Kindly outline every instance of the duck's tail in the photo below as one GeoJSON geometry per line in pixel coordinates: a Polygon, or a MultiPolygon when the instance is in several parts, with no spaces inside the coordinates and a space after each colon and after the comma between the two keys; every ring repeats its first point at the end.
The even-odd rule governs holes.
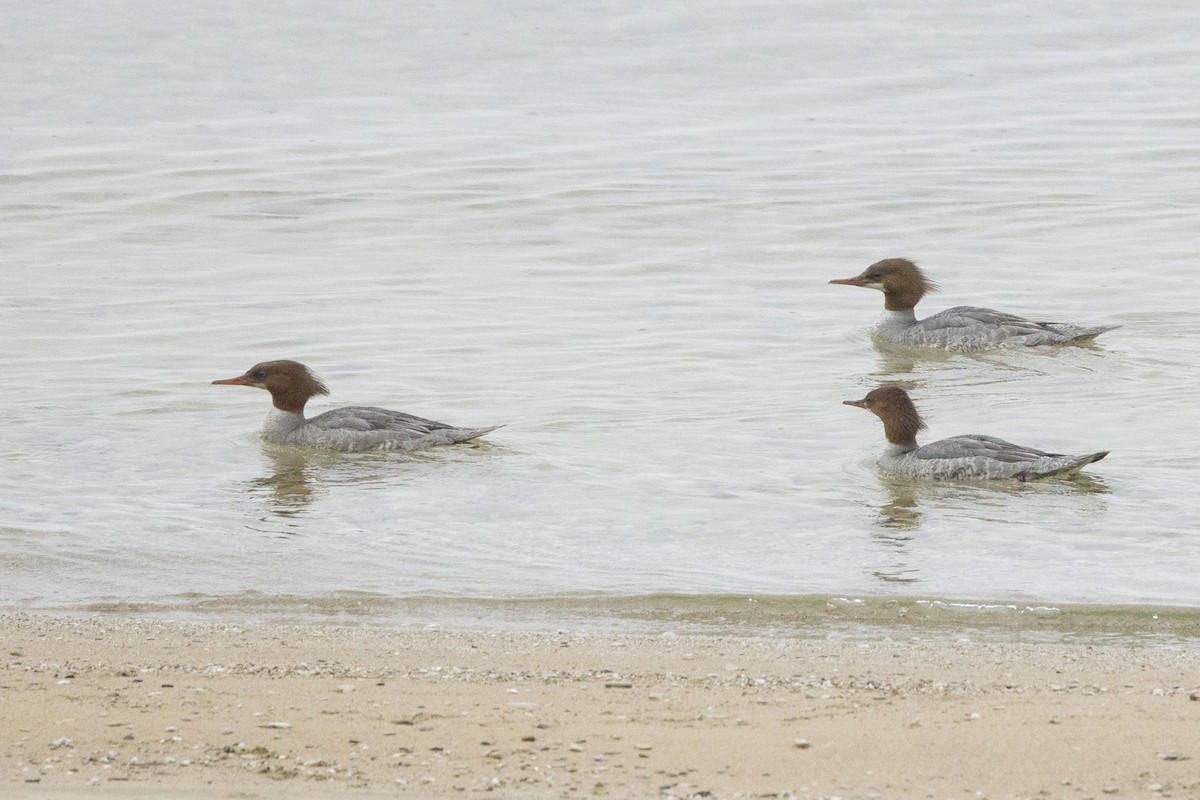
{"type": "Polygon", "coordinates": [[[1090,342],[1101,334],[1123,327],[1119,324],[1090,326],[1085,327],[1061,323],[1046,323],[1046,325],[1060,334],[1067,337],[1067,341],[1073,343],[1090,342]]]}
{"type": "Polygon", "coordinates": [[[1101,451],[1094,453],[1077,457],[1065,465],[1047,471],[1027,472],[1017,476],[1019,480],[1031,480],[1058,476],[1063,477],[1076,474],[1086,466],[1106,457],[1110,451],[1101,451]]]}

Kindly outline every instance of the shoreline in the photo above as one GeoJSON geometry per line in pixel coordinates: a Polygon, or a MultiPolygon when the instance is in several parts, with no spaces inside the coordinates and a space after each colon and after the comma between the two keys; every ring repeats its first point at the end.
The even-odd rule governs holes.
{"type": "Polygon", "coordinates": [[[347,592],[319,596],[249,594],[191,597],[172,602],[97,602],[74,606],[0,606],[0,612],[72,618],[100,617],[257,625],[370,625],[386,629],[431,629],[541,633],[573,632],[607,634],[678,634],[818,637],[841,636],[870,639],[970,634],[990,641],[1127,640],[1149,643],[1174,640],[1185,646],[1200,645],[1200,607],[1145,604],[1080,604],[1037,601],[906,596],[834,595],[576,595],[518,598],[483,598],[440,596],[390,597],[371,593],[347,592]]]}
{"type": "Polygon", "coordinates": [[[1046,641],[1038,629],[1023,627],[1006,641],[981,641],[941,627],[931,637],[881,638],[829,634],[623,633],[400,630],[372,625],[242,624],[8,613],[0,616],[0,712],[8,733],[0,742],[0,795],[25,798],[145,797],[417,797],[724,797],[1129,796],[1183,797],[1200,793],[1200,651],[1189,638],[1129,637],[1046,641]]]}

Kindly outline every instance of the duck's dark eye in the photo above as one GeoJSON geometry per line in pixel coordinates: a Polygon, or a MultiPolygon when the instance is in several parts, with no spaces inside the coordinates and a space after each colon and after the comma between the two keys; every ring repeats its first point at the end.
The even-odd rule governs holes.
{"type": "Polygon", "coordinates": [[[882,282],[883,276],[882,272],[871,272],[865,275],[865,280],[869,282],[882,282]]]}
{"type": "Polygon", "coordinates": [[[263,380],[265,377],[265,371],[261,369],[251,371],[251,378],[255,380],[263,380]]]}

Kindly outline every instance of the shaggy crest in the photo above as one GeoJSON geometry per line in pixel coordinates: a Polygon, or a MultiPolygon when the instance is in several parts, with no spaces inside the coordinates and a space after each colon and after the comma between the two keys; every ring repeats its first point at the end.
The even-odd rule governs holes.
{"type": "Polygon", "coordinates": [[[214,384],[238,385],[250,386],[266,390],[271,394],[273,405],[280,410],[301,414],[308,399],[316,395],[328,395],[329,391],[325,383],[306,366],[298,362],[290,360],[276,360],[256,364],[245,373],[237,378],[215,381],[214,384]]]}
{"type": "Polygon", "coordinates": [[[916,449],[916,434],[927,427],[906,391],[896,386],[884,386],[871,391],[860,401],[844,401],[848,404],[867,409],[881,418],[885,427],[885,436],[890,443],[909,449],[916,449]]]}
{"type": "Polygon", "coordinates": [[[938,291],[940,287],[923,272],[913,261],[903,258],[890,258],[874,263],[862,275],[875,275],[878,279],[869,282],[880,284],[885,296],[885,310],[904,310],[914,307],[925,294],[938,291]]]}

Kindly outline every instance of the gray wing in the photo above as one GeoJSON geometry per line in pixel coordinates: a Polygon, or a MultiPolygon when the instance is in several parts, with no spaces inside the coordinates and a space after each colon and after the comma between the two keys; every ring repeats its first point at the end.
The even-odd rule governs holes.
{"type": "Polygon", "coordinates": [[[1061,454],[1049,453],[1028,447],[1011,443],[995,437],[983,435],[961,435],[937,441],[917,448],[909,453],[910,457],[920,459],[946,459],[985,458],[1012,464],[1026,464],[1047,458],[1059,458],[1061,454]]]}
{"type": "Polygon", "coordinates": [[[458,430],[453,426],[419,417],[410,414],[372,407],[347,407],[323,413],[308,420],[306,424],[322,430],[352,430],[364,432],[392,432],[414,436],[425,436],[438,431],[458,430]]]}
{"type": "Polygon", "coordinates": [[[981,325],[1000,328],[1009,336],[1033,335],[1056,332],[1047,327],[1047,323],[1034,322],[1011,314],[990,309],[967,306],[959,306],[938,313],[921,321],[922,325],[934,329],[944,329],[953,330],[974,329],[981,325]]]}
{"type": "Polygon", "coordinates": [[[1076,340],[1086,340],[1119,326],[1101,326],[1085,327],[1064,323],[1031,321],[1011,314],[990,309],[967,306],[957,306],[921,320],[918,324],[928,333],[944,333],[949,336],[960,334],[978,335],[982,331],[987,331],[984,336],[989,339],[1012,341],[1017,338],[1026,345],[1056,344],[1076,340]]]}
{"type": "Polygon", "coordinates": [[[495,430],[497,426],[478,428],[461,428],[403,413],[372,407],[349,407],[327,412],[311,419],[297,431],[290,443],[350,452],[377,450],[390,451],[413,451],[441,445],[455,444],[471,440],[495,430]]]}

